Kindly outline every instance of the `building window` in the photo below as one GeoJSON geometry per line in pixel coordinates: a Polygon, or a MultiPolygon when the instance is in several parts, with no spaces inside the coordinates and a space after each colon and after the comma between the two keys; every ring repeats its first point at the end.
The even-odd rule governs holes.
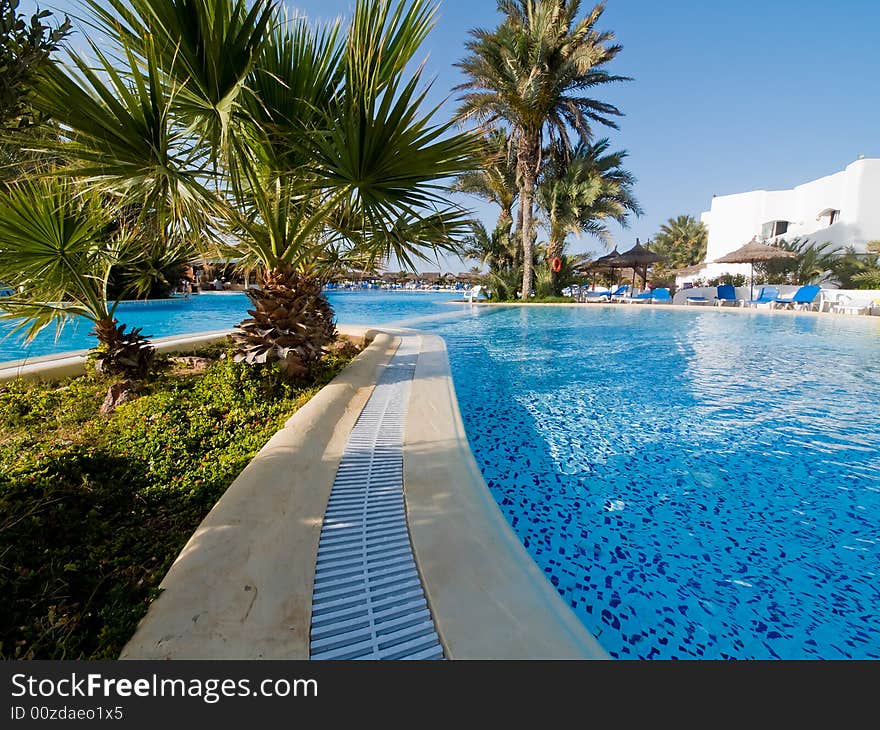
{"type": "Polygon", "coordinates": [[[789,221],[770,221],[762,225],[762,238],[767,239],[784,234],[788,231],[789,221]]]}
{"type": "Polygon", "coordinates": [[[840,219],[840,210],[836,209],[827,208],[822,210],[817,217],[817,221],[821,221],[823,218],[827,218],[827,225],[830,226],[840,219]]]}

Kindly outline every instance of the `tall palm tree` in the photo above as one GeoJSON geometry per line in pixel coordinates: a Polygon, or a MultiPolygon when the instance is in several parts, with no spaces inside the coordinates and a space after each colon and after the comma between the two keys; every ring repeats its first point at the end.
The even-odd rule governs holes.
{"type": "Polygon", "coordinates": [[[464,91],[459,116],[464,120],[473,119],[487,126],[502,121],[509,126],[517,157],[517,174],[524,262],[522,298],[528,298],[532,283],[533,249],[533,199],[539,172],[545,135],[568,153],[571,149],[570,128],[584,143],[590,140],[592,122],[616,128],[613,117],[622,115],[616,107],[587,96],[586,92],[603,85],[628,79],[608,73],[604,68],[621,50],[612,33],[598,31],[595,27],[605,9],[603,4],[596,5],[585,18],[578,20],[581,0],[499,0],[498,9],[507,17],[495,31],[476,29],[467,45],[468,55],[458,64],[468,80],[457,88],[464,91]]]}
{"type": "Polygon", "coordinates": [[[453,186],[455,190],[480,197],[498,206],[499,212],[494,235],[510,238],[512,233],[514,207],[517,201],[518,191],[516,180],[516,162],[507,131],[502,128],[493,128],[485,137],[485,144],[479,159],[480,168],[461,175],[453,186]]]}
{"type": "MultiPolygon", "coordinates": [[[[608,243],[610,234],[606,224],[610,218],[626,228],[630,215],[641,215],[641,209],[634,195],[635,176],[623,168],[623,162],[628,155],[626,151],[608,151],[610,144],[606,138],[593,144],[579,143],[568,158],[557,150],[545,153],[545,165],[537,188],[536,199],[539,208],[545,216],[548,229],[547,260],[563,256],[567,235],[591,234],[608,243]]],[[[550,272],[551,288],[556,295],[560,293],[559,278],[551,268],[550,272]]]]}
{"type": "Polygon", "coordinates": [[[708,230],[704,223],[689,215],[680,215],[660,226],[660,232],[656,234],[653,240],[655,252],[665,257],[663,268],[668,269],[676,269],[694,265],[703,261],[706,255],[708,236],[708,230]]]}
{"type": "Polygon", "coordinates": [[[17,321],[16,331],[25,331],[28,341],[54,322],[59,332],[66,322],[81,316],[91,321],[99,344],[96,365],[99,372],[144,377],[152,362],[154,350],[137,329],[129,330],[117,321],[115,314],[119,301],[130,289],[123,289],[111,300],[108,290],[112,269],[121,264],[136,265],[139,254],[124,231],[113,231],[113,216],[101,196],[80,191],[56,176],[40,180],[15,182],[0,195],[0,279],[16,289],[17,294],[2,299],[3,318],[17,321]]]}

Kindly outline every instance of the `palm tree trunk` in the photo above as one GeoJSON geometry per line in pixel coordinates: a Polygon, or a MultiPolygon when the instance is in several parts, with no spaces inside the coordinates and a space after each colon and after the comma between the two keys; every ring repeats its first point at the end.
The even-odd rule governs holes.
{"type": "Polygon", "coordinates": [[[550,238],[548,242],[547,255],[548,264],[550,268],[551,283],[554,295],[557,296],[561,295],[559,283],[559,275],[552,267],[552,263],[555,258],[562,256],[564,238],[560,238],[555,231],[551,231],[550,238]]]}
{"type": "Polygon", "coordinates": [[[283,267],[273,269],[266,273],[260,288],[246,291],[255,308],[247,311],[252,317],[239,324],[233,334],[237,351],[234,359],[252,364],[278,363],[281,371],[286,377],[293,379],[304,377],[325,352],[325,347],[336,338],[336,333],[333,309],[323,293],[320,279],[314,276],[302,274],[292,269],[283,267]]]}
{"type": "Polygon", "coordinates": [[[142,379],[148,374],[152,366],[156,350],[141,333],[141,328],[136,328],[126,332],[126,325],[120,325],[115,318],[107,317],[95,321],[92,334],[98,339],[99,345],[95,366],[98,372],[111,375],[123,375],[129,378],[142,379]]]}
{"type": "Polygon", "coordinates": [[[527,301],[531,292],[533,277],[533,262],[534,240],[532,233],[533,221],[533,200],[536,184],[537,170],[540,148],[540,140],[528,135],[521,138],[518,157],[520,185],[521,234],[523,257],[523,267],[522,300],[527,301]]]}
{"type": "Polygon", "coordinates": [[[117,320],[114,318],[105,318],[95,322],[93,332],[99,343],[99,346],[105,349],[110,349],[116,344],[118,337],[117,320]]]}
{"type": "Polygon", "coordinates": [[[533,275],[533,247],[531,234],[532,218],[532,193],[533,185],[526,181],[521,188],[520,198],[523,209],[522,243],[523,255],[523,276],[521,296],[522,300],[528,300],[531,290],[533,275]]]}
{"type": "Polygon", "coordinates": [[[513,268],[521,267],[522,261],[522,205],[518,205],[516,216],[516,227],[514,232],[514,236],[510,243],[513,251],[513,256],[511,262],[513,268]]]}

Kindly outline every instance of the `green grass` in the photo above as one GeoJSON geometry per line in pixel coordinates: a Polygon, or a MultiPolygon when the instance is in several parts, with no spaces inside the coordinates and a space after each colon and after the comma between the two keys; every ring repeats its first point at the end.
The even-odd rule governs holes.
{"type": "Polygon", "coordinates": [[[519,299],[511,299],[507,300],[495,299],[497,300],[490,299],[489,303],[537,304],[558,303],[562,303],[571,304],[576,303],[574,299],[570,297],[558,296],[548,296],[544,297],[533,297],[526,301],[519,299]]]}
{"type": "Polygon", "coordinates": [[[213,360],[203,374],[172,373],[168,366],[147,384],[139,398],[118,408],[109,419],[98,412],[110,382],[89,374],[58,384],[32,384],[16,381],[0,385],[0,658],[78,659],[116,658],[157,592],[157,586],[190,535],[241,470],[276,430],[351,360],[349,355],[327,355],[307,384],[282,383],[271,369],[250,368],[221,356],[221,348],[215,346],[197,354],[213,360]]]}
{"type": "Polygon", "coordinates": [[[530,299],[528,303],[564,303],[568,304],[575,303],[575,301],[572,297],[556,296],[548,296],[544,297],[537,297],[530,299]]]}

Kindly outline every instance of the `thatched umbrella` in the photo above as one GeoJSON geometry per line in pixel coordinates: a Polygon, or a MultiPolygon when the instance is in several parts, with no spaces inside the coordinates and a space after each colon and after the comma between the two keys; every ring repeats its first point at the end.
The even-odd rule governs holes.
{"type": "Polygon", "coordinates": [[[592,287],[595,291],[596,279],[596,273],[602,271],[613,271],[621,266],[615,263],[620,254],[615,246],[613,251],[605,255],[583,265],[581,269],[584,272],[592,272],[592,287]]]}
{"type": "Polygon", "coordinates": [[[751,241],[738,249],[720,258],[716,259],[714,263],[750,263],[750,299],[754,299],[753,275],[754,263],[786,258],[796,258],[796,253],[761,243],[754,236],[751,241]]]}
{"type": "Polygon", "coordinates": [[[647,270],[650,265],[664,260],[664,257],[653,252],[641,245],[637,238],[635,245],[630,249],[622,253],[615,259],[615,263],[622,266],[633,268],[632,286],[635,290],[635,280],[639,267],[643,267],[643,281],[647,284],[647,270]]]}

